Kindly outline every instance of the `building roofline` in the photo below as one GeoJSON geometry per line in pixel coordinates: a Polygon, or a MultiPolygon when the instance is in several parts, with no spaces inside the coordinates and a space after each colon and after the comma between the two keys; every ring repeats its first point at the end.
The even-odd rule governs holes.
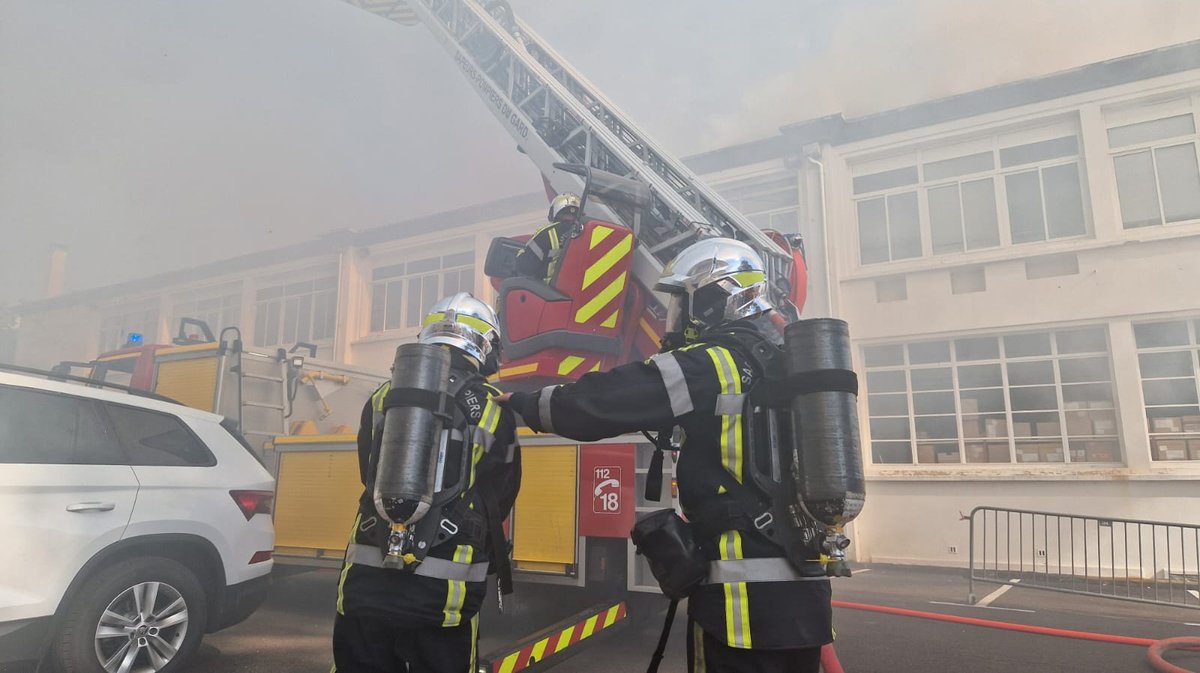
{"type": "Polygon", "coordinates": [[[791,145],[821,142],[837,145],[891,134],[1065,97],[1200,68],[1200,39],[1111,59],[1039,77],[1012,82],[850,119],[837,115],[790,124],[780,129],[791,145]],[[841,123],[829,123],[834,117],[841,123]]]}
{"type": "Polygon", "coordinates": [[[7,309],[19,314],[76,305],[114,295],[133,294],[140,290],[168,287],[186,282],[281,264],[301,259],[336,253],[348,247],[361,247],[407,238],[431,231],[453,229],[487,220],[519,215],[544,208],[546,203],[544,191],[513,196],[360,231],[345,229],[330,232],[316,238],[280,247],[245,254],[204,264],[157,274],[109,285],[74,291],[55,297],[14,304],[7,309]]]}

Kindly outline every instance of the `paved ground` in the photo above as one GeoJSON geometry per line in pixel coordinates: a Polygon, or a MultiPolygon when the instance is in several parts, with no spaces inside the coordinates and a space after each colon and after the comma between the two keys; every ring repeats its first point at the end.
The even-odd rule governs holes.
{"type": "MultiPolygon", "coordinates": [[[[839,608],[835,609],[837,653],[847,673],[922,672],[1023,673],[1043,671],[1152,672],[1143,647],[1092,642],[839,608]]],[[[984,607],[964,605],[968,586],[962,570],[877,565],[859,568],[854,578],[835,581],[835,599],[1015,623],[1108,634],[1157,639],[1181,635],[1200,636],[1200,611],[1046,592],[1014,586],[1004,590],[984,607]]],[[[208,637],[187,673],[218,671],[233,673],[326,673],[331,661],[329,645],[337,573],[331,570],[279,571],[269,601],[243,625],[208,637]]],[[[644,671],[659,632],[665,599],[644,596],[632,606],[637,617],[623,629],[585,648],[582,653],[552,668],[557,673],[631,673],[644,671]]],[[[540,585],[518,584],[519,600],[509,606],[511,615],[498,616],[494,606],[484,606],[481,650],[487,652],[539,629],[602,598],[580,595],[578,591],[540,585]]],[[[662,673],[683,673],[682,619],[673,636],[662,673]]],[[[1199,653],[1175,655],[1174,662],[1200,672],[1199,653]]],[[[981,600],[1002,587],[982,584],[976,591],[981,600]]]]}

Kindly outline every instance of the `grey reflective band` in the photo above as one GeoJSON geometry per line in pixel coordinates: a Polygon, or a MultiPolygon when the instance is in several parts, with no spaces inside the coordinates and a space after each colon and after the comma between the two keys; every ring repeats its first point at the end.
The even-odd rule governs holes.
{"type": "Polygon", "coordinates": [[[414,571],[415,575],[439,579],[456,581],[479,582],[485,581],[487,577],[488,562],[465,564],[434,557],[426,557],[414,571]]]}
{"type": "Polygon", "coordinates": [[[531,239],[528,243],[526,247],[537,259],[542,260],[545,258],[545,253],[537,242],[531,239]]]}
{"type": "Polygon", "coordinates": [[[662,353],[654,355],[650,358],[659,371],[668,395],[673,415],[678,417],[691,412],[694,408],[688,386],[680,366],[674,355],[670,353],[662,353]]]}
{"type": "Polygon", "coordinates": [[[480,426],[475,426],[473,433],[473,441],[482,447],[485,452],[490,449],[495,440],[494,435],[484,428],[480,426]]]}
{"type": "Polygon", "coordinates": [[[372,546],[357,544],[351,544],[347,547],[345,562],[371,567],[383,568],[383,554],[381,550],[372,546]]]}
{"type": "Polygon", "coordinates": [[[506,451],[505,463],[511,463],[514,461],[516,448],[518,447],[518,443],[515,440],[509,444],[506,451]]]}
{"type": "Polygon", "coordinates": [[[714,561],[710,563],[707,584],[750,582],[818,581],[830,581],[827,576],[803,576],[784,558],[756,558],[751,559],[714,561]]]}
{"type": "MultiPolygon", "coordinates": [[[[457,581],[481,582],[487,579],[488,562],[465,564],[433,557],[427,557],[414,569],[413,574],[430,578],[457,581]]],[[[352,544],[347,547],[346,561],[353,564],[378,568],[384,568],[382,550],[368,545],[352,544]]]]}
{"type": "Polygon", "coordinates": [[[538,403],[539,415],[539,420],[542,426],[542,432],[551,433],[555,432],[551,418],[551,400],[554,390],[557,386],[551,385],[545,387],[540,391],[538,403]]]}
{"type": "Polygon", "coordinates": [[[718,395],[715,406],[715,415],[737,415],[743,413],[746,394],[732,394],[724,393],[718,395]]]}

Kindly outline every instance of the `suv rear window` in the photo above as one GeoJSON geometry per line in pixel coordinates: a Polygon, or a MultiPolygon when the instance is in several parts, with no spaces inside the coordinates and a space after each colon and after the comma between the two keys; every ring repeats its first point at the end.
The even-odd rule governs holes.
{"type": "Polygon", "coordinates": [[[174,416],[164,413],[114,404],[104,404],[118,437],[130,458],[130,464],[144,466],[207,466],[216,465],[213,456],[204,445],[184,423],[174,416]]]}
{"type": "Polygon", "coordinates": [[[125,456],[97,412],[94,402],[87,399],[17,387],[0,386],[0,463],[73,464],[128,464],[125,456]]]}

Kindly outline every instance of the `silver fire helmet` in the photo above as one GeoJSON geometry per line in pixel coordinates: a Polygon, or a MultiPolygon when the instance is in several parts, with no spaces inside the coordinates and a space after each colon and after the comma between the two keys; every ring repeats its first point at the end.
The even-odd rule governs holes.
{"type": "Polygon", "coordinates": [[[767,297],[765,265],[760,255],[746,243],[728,238],[711,238],[694,243],[682,251],[664,267],[654,290],[670,294],[666,325],[667,332],[682,331],[689,319],[704,327],[710,328],[724,322],[753,316],[773,308],[767,297]]]}
{"type": "Polygon", "coordinates": [[[548,220],[553,223],[560,222],[569,215],[573,217],[577,216],[581,203],[581,199],[578,195],[571,193],[563,193],[556,196],[552,201],[549,207],[548,214],[548,220]]]}
{"type": "Polygon", "coordinates": [[[481,365],[487,362],[494,349],[498,350],[500,335],[496,314],[488,304],[474,297],[469,292],[460,292],[454,295],[439,300],[423,320],[418,342],[426,344],[442,344],[457,348],[478,361],[481,365]]]}

